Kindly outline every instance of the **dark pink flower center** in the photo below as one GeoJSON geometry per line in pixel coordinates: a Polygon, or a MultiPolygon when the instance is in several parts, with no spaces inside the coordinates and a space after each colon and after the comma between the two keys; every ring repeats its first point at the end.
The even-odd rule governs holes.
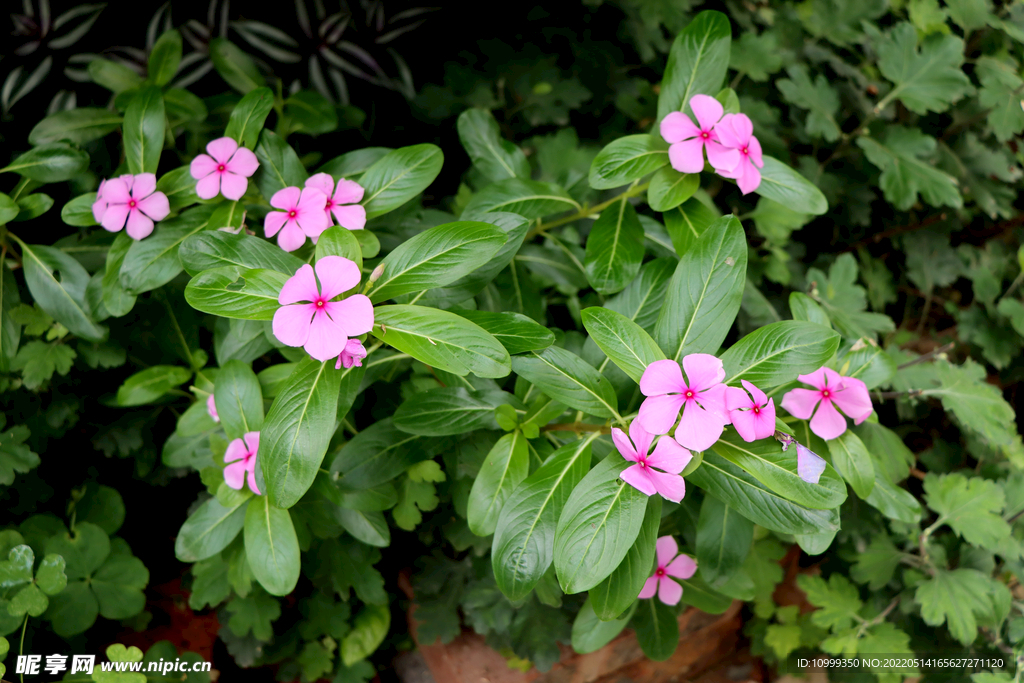
{"type": "Polygon", "coordinates": [[[660,567],[656,570],[655,575],[660,578],[665,576],[665,570],[660,567]]]}
{"type": "Polygon", "coordinates": [[[223,164],[219,164],[216,171],[223,172],[226,170],[226,166],[223,164]]]}
{"type": "Polygon", "coordinates": [[[243,461],[246,465],[254,458],[256,454],[252,452],[246,452],[243,461]]]}
{"type": "Polygon", "coordinates": [[[741,148],[741,153],[747,156],[749,156],[749,148],[745,146],[746,147],[741,148]]]}
{"type": "Polygon", "coordinates": [[[706,140],[709,139],[710,135],[708,131],[702,131],[701,134],[701,138],[706,140]]]}
{"type": "Polygon", "coordinates": [[[641,456],[637,461],[641,468],[646,469],[647,465],[645,458],[641,456]]]}
{"type": "Polygon", "coordinates": [[[333,205],[332,199],[331,201],[329,198],[326,202],[325,208],[328,209],[330,209],[333,205]]]}
{"type": "Polygon", "coordinates": [[[135,208],[137,204],[137,202],[133,199],[128,202],[128,206],[131,208],[135,208]]]}
{"type": "Polygon", "coordinates": [[[823,389],[821,393],[822,397],[826,399],[830,398],[831,394],[830,390],[828,389],[823,389]]]}
{"type": "Polygon", "coordinates": [[[760,406],[759,405],[755,405],[753,409],[753,411],[755,414],[759,414],[760,410],[760,406]]]}
{"type": "Polygon", "coordinates": [[[289,210],[288,217],[291,218],[296,218],[294,217],[298,214],[297,213],[294,209],[290,211],[289,210]]]}
{"type": "Polygon", "coordinates": [[[693,399],[695,395],[695,393],[691,390],[687,390],[684,395],[686,399],[693,399]]]}
{"type": "Polygon", "coordinates": [[[315,303],[318,308],[321,308],[325,305],[325,301],[322,299],[317,299],[315,303]]]}

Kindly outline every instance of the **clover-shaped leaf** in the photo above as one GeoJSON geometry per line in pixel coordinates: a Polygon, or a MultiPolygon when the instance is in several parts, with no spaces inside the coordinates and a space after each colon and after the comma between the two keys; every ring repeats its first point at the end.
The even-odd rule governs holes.
{"type": "MultiPolygon", "coordinates": [[[[93,680],[97,683],[146,683],[147,678],[145,674],[136,672],[124,672],[104,671],[97,667],[93,672],[93,680]]],[[[108,647],[106,651],[107,657],[110,662],[142,662],[144,653],[138,648],[133,646],[127,648],[122,644],[115,644],[108,647]]]]}
{"type": "MultiPolygon", "coordinates": [[[[20,619],[26,614],[33,617],[41,616],[49,606],[48,595],[55,595],[63,590],[67,581],[64,572],[64,559],[56,555],[47,555],[42,562],[35,580],[33,582],[34,551],[27,545],[22,544],[11,549],[8,555],[8,559],[0,564],[0,590],[13,588],[17,589],[2,606],[6,615],[20,619]]],[[[6,629],[9,625],[5,618],[0,625],[6,629]]]]}
{"type": "Polygon", "coordinates": [[[28,545],[19,545],[10,550],[7,561],[0,562],[0,589],[8,589],[18,585],[32,581],[32,572],[34,560],[34,553],[28,545]]]}

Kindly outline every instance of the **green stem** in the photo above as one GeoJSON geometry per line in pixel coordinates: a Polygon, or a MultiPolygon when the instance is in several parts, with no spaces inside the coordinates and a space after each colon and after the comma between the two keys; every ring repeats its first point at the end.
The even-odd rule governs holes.
{"type": "Polygon", "coordinates": [[[626,191],[606,201],[590,207],[585,206],[573,215],[546,223],[541,223],[526,234],[526,240],[552,228],[571,223],[598,213],[617,202],[644,193],[650,182],[639,185],[634,184],[626,191]]]}
{"type": "MultiPolygon", "coordinates": [[[[19,656],[24,655],[24,646],[28,620],[29,618],[28,614],[26,613],[21,635],[20,641],[19,656]]],[[[24,672],[20,676],[21,683],[24,683],[24,672]]]]}

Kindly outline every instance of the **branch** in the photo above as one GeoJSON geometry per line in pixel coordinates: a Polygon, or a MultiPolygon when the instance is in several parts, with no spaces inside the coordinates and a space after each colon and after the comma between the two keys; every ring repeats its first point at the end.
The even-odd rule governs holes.
{"type": "Polygon", "coordinates": [[[932,224],[947,219],[947,214],[944,212],[929,217],[920,222],[889,229],[875,234],[866,239],[857,242],[848,246],[839,253],[851,252],[863,247],[880,242],[883,240],[905,232],[910,232],[922,229],[932,224]]]}
{"type": "Polygon", "coordinates": [[[597,432],[610,435],[611,431],[610,427],[594,424],[575,422],[573,423],[567,423],[547,425],[541,428],[541,432],[560,431],[583,432],[597,432]]]}
{"type": "Polygon", "coordinates": [[[878,391],[872,392],[878,401],[903,397],[915,397],[921,395],[925,389],[911,389],[904,391],[894,391],[884,392],[878,391]]]}
{"type": "Polygon", "coordinates": [[[604,202],[595,205],[591,207],[583,207],[576,213],[569,216],[546,223],[542,223],[531,229],[527,234],[525,239],[529,239],[552,228],[574,222],[581,219],[586,218],[607,208],[619,201],[641,194],[646,190],[650,183],[649,182],[631,187],[626,191],[604,202]]]}
{"type": "Polygon", "coordinates": [[[902,364],[897,367],[897,371],[902,370],[906,368],[932,359],[937,356],[945,353],[954,349],[957,344],[954,342],[950,342],[942,346],[937,347],[931,351],[920,356],[912,360],[902,364]]]}

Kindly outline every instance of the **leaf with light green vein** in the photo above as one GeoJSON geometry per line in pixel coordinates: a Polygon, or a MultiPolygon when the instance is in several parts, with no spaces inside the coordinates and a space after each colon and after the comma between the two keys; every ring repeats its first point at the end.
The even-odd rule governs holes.
{"type": "Polygon", "coordinates": [[[449,284],[470,273],[490,260],[505,243],[507,236],[501,229],[484,222],[458,221],[433,227],[413,237],[396,248],[381,262],[382,273],[370,293],[371,301],[378,303],[405,293],[422,291],[449,284]]]}
{"type": "Polygon", "coordinates": [[[896,84],[876,107],[876,111],[897,98],[912,112],[923,115],[929,112],[944,112],[954,103],[973,90],[970,80],[960,67],[964,59],[964,44],[960,38],[950,34],[934,34],[921,41],[919,50],[917,30],[910,22],[903,22],[896,25],[884,35],[871,24],[865,29],[878,56],[878,68],[884,77],[896,84]]]}
{"type": "Polygon", "coordinates": [[[478,429],[497,429],[494,412],[499,405],[511,405],[515,408],[526,409],[514,395],[503,391],[493,390],[472,391],[462,387],[444,387],[416,393],[400,405],[394,414],[394,426],[401,431],[424,436],[442,436],[466,433],[478,429]]]}
{"type": "Polygon", "coordinates": [[[228,85],[244,95],[256,88],[265,86],[266,82],[250,56],[224,37],[217,37],[210,41],[209,46],[210,59],[216,70],[228,85]]]}
{"type": "Polygon", "coordinates": [[[290,186],[303,187],[308,174],[295,151],[286,141],[272,131],[264,128],[260,134],[259,141],[254,150],[260,165],[253,179],[259,188],[265,199],[270,200],[276,192],[290,186]]]}
{"type": "Polygon", "coordinates": [[[798,213],[816,215],[822,215],[828,211],[827,201],[823,193],[812,183],[787,165],[769,156],[763,156],[764,167],[760,169],[762,180],[755,192],[761,196],[779,203],[798,213]]]}
{"type": "Polygon", "coordinates": [[[501,437],[490,450],[483,463],[470,491],[467,506],[467,522],[471,531],[478,536],[487,536],[494,533],[504,504],[516,488],[529,474],[529,455],[525,436],[517,430],[501,437]]]}
{"type": "MultiPolygon", "coordinates": [[[[314,260],[318,261],[327,256],[341,256],[354,262],[361,271],[363,266],[363,257],[361,247],[355,235],[356,231],[349,230],[341,226],[334,226],[325,230],[320,236],[317,241],[314,260]]],[[[358,290],[358,283],[353,289],[358,290]]]]}
{"type": "Polygon", "coordinates": [[[232,266],[202,271],[189,282],[185,290],[185,299],[196,310],[233,319],[260,320],[272,320],[275,312],[279,309],[278,296],[289,276],[274,270],[259,269],[245,270],[232,266]]]}
{"type": "Polygon", "coordinates": [[[648,364],[665,359],[665,355],[651,337],[639,326],[623,315],[607,308],[592,307],[582,310],[582,321],[589,335],[607,356],[634,381],[638,384],[648,364]]]}
{"type": "Polygon", "coordinates": [[[439,173],[443,164],[443,154],[439,148],[431,144],[421,144],[401,148],[390,152],[370,166],[360,178],[359,183],[364,187],[364,196],[362,202],[368,219],[388,212],[401,206],[424,190],[432,183],[439,173]]]}
{"type": "Polygon", "coordinates": [[[331,472],[341,474],[337,484],[345,491],[359,491],[372,488],[388,482],[404,472],[408,467],[431,457],[432,453],[427,447],[428,440],[416,435],[407,434],[395,428],[393,420],[389,417],[363,430],[344,445],[333,459],[329,468],[331,472]]]}
{"type": "Polygon", "coordinates": [[[655,661],[664,661],[670,658],[679,646],[679,635],[678,612],[674,607],[665,604],[656,598],[641,600],[630,622],[636,633],[637,641],[646,657],[655,661]]]}
{"type": "Polygon", "coordinates": [[[727,15],[714,11],[702,11],[676,37],[671,47],[660,90],[657,111],[657,119],[662,119],[672,111],[688,111],[690,99],[696,94],[714,95],[720,90],[728,69],[730,55],[732,28],[727,15]]]}
{"type": "Polygon", "coordinates": [[[28,245],[12,235],[22,248],[22,263],[28,288],[38,306],[78,336],[94,341],[101,341],[106,338],[107,328],[98,325],[90,318],[85,301],[85,292],[90,276],[76,260],[58,249],[40,245],[28,245]]]}
{"type": "Polygon", "coordinates": [[[186,271],[193,276],[210,269],[231,266],[237,266],[243,269],[268,269],[277,271],[290,277],[301,267],[303,261],[265,240],[242,234],[237,235],[226,232],[214,230],[200,232],[185,239],[179,249],[179,258],[186,271]]]}
{"type": "Polygon", "coordinates": [[[343,178],[356,179],[377,161],[393,150],[385,147],[367,147],[342,154],[328,161],[317,169],[317,173],[324,172],[329,174],[337,180],[343,178]]]}
{"type": "MultiPolygon", "coordinates": [[[[66,224],[78,227],[88,227],[97,224],[94,216],[92,212],[92,204],[95,203],[96,196],[96,192],[91,192],[76,197],[64,205],[61,211],[61,218],[66,224]]],[[[3,219],[3,215],[0,215],[0,223],[8,222],[3,219]]]]}
{"type": "Polygon", "coordinates": [[[164,193],[167,197],[171,211],[176,212],[189,205],[199,202],[199,198],[195,191],[196,181],[191,177],[189,166],[182,166],[167,173],[160,177],[157,183],[157,190],[164,193]]]}
{"type": "Polygon", "coordinates": [[[127,378],[123,384],[118,388],[116,400],[118,405],[123,407],[143,405],[156,401],[176,387],[188,381],[192,375],[191,370],[182,367],[165,365],[155,365],[140,371],[127,378]]]}
{"type": "Polygon", "coordinates": [[[264,419],[264,411],[263,398],[258,379],[248,363],[236,359],[223,364],[217,375],[214,388],[215,403],[220,420],[228,439],[242,438],[247,432],[260,432],[264,419]]]}
{"type": "Polygon", "coordinates": [[[209,222],[215,207],[210,205],[196,207],[175,218],[162,222],[159,229],[147,239],[133,242],[126,255],[120,273],[120,283],[126,291],[137,295],[160,287],[176,277],[183,269],[178,256],[179,247],[187,238],[209,228],[209,222]]]}
{"type": "Polygon", "coordinates": [[[125,111],[123,127],[123,143],[126,163],[131,174],[156,173],[164,141],[166,117],[162,93],[158,85],[148,85],[142,87],[134,94],[125,111]]]}
{"type": "Polygon", "coordinates": [[[652,177],[647,193],[647,200],[650,207],[656,211],[664,212],[677,207],[692,197],[700,185],[700,174],[685,174],[677,171],[669,166],[665,166],[657,171],[652,177]]]}
{"type": "Polygon", "coordinates": [[[708,228],[691,249],[682,255],[668,287],[655,330],[654,337],[669,359],[678,361],[689,353],[716,353],[732,325],[741,305],[747,264],[746,237],[738,220],[732,215],[719,219],[708,228]]]}
{"type": "Polygon", "coordinates": [[[554,183],[513,178],[493,183],[476,193],[464,209],[464,213],[507,212],[518,214],[529,220],[565,211],[578,211],[581,207],[564,189],[554,183]]]}
{"type": "Polygon", "coordinates": [[[940,514],[935,524],[947,524],[968,543],[986,548],[993,549],[1012,532],[1010,526],[1000,515],[1005,505],[1005,494],[997,483],[978,477],[967,477],[958,473],[939,475],[929,472],[924,481],[925,500],[929,508],[940,514]]]}
{"type": "Polygon", "coordinates": [[[850,485],[860,499],[867,499],[873,490],[875,482],[875,472],[871,457],[867,449],[857,435],[848,430],[836,438],[828,441],[829,450],[833,467],[837,470],[850,485]]]}
{"type": "Polygon", "coordinates": [[[224,136],[233,138],[242,146],[252,149],[256,146],[265,121],[273,106],[274,100],[272,91],[264,86],[248,92],[233,109],[224,132],[224,136]]]}
{"type": "Polygon", "coordinates": [[[837,358],[836,366],[844,377],[853,377],[865,382],[868,389],[873,389],[881,385],[887,384],[897,373],[898,367],[895,360],[886,351],[871,340],[869,343],[859,342],[853,346],[857,350],[849,350],[837,358]]]}
{"type": "Polygon", "coordinates": [[[587,279],[596,291],[606,295],[621,291],[638,273],[645,253],[643,228],[634,208],[627,200],[623,199],[604,210],[594,223],[587,239],[584,265],[587,279]]]}
{"type": "Polygon", "coordinates": [[[875,483],[870,494],[864,501],[878,510],[888,518],[911,524],[917,524],[921,519],[923,512],[922,506],[910,492],[892,483],[875,466],[875,483]]]}
{"type": "Polygon", "coordinates": [[[838,94],[823,74],[819,74],[813,82],[804,64],[797,64],[787,68],[788,79],[779,79],[776,84],[786,101],[808,111],[804,127],[808,135],[819,136],[827,141],[833,142],[839,139],[842,131],[835,117],[838,112],[840,103],[838,94]]]}
{"type": "Polygon", "coordinates": [[[820,367],[833,357],[839,345],[840,338],[838,334],[827,328],[814,323],[799,321],[779,321],[760,328],[742,338],[729,348],[721,357],[726,373],[726,384],[737,384],[743,378],[764,390],[793,380],[796,375],[808,373],[820,367]]]}
{"type": "Polygon", "coordinates": [[[789,299],[790,310],[795,320],[815,323],[827,328],[831,328],[831,322],[828,315],[817,302],[801,292],[791,292],[789,299]]]}
{"type": "Polygon", "coordinates": [[[261,434],[258,458],[257,483],[274,506],[286,509],[295,504],[310,487],[320,467],[335,428],[342,371],[334,369],[334,359],[322,362],[306,357],[295,368],[282,391],[275,399],[265,419],[261,434]],[[260,482],[261,475],[266,484],[260,482]]]}
{"type": "Polygon", "coordinates": [[[663,217],[667,231],[673,244],[676,254],[680,256],[689,251],[704,232],[720,217],[719,213],[701,202],[697,197],[688,200],[681,205],[664,213],[663,217]]]}
{"type": "Polygon", "coordinates": [[[553,560],[555,528],[568,496],[589,470],[592,452],[590,444],[592,438],[566,444],[552,453],[541,467],[511,491],[511,495],[499,509],[492,544],[492,566],[497,587],[513,602],[526,597],[547,571],[553,560]]]}
{"type": "Polygon", "coordinates": [[[728,581],[743,565],[749,553],[753,539],[754,524],[714,496],[705,496],[702,503],[696,529],[696,558],[700,576],[711,586],[720,586],[728,581]]]}
{"type": "Polygon", "coordinates": [[[732,599],[714,589],[697,574],[689,579],[677,581],[683,586],[683,597],[680,604],[691,605],[708,614],[721,614],[728,610],[732,603],[732,599]]]}
{"type": "Polygon", "coordinates": [[[511,312],[500,312],[459,310],[458,314],[483,328],[502,344],[511,355],[547,348],[554,343],[555,337],[550,330],[522,314],[511,312]]]}
{"type": "Polygon", "coordinates": [[[244,536],[246,557],[253,576],[269,594],[279,596],[287,595],[295,589],[300,573],[300,552],[296,533],[289,513],[272,505],[267,496],[256,496],[250,500],[244,519],[244,536]]]}
{"type": "Polygon", "coordinates": [[[519,376],[535,385],[552,398],[570,407],[598,417],[613,417],[617,415],[617,399],[609,380],[575,354],[560,348],[552,346],[543,350],[512,358],[512,368],[519,376]]]}
{"type": "Polygon", "coordinates": [[[55,142],[66,141],[76,144],[83,144],[101,138],[114,131],[121,123],[122,119],[118,113],[105,109],[84,107],[55,113],[48,116],[35,125],[29,135],[29,143],[34,146],[55,142]]]}
{"type": "Polygon", "coordinates": [[[245,516],[245,508],[249,498],[239,497],[232,507],[225,507],[215,498],[211,498],[190,515],[179,531],[175,543],[175,555],[181,562],[196,562],[213,556],[229,545],[243,528],[245,516]]]}
{"type": "Polygon", "coordinates": [[[479,377],[494,378],[507,376],[511,370],[509,354],[495,338],[469,320],[450,312],[421,306],[392,305],[376,307],[374,328],[370,333],[382,341],[428,365],[462,376],[471,372],[479,377]]]}
{"type": "Polygon", "coordinates": [[[617,637],[628,624],[639,604],[634,598],[633,607],[617,619],[603,622],[596,614],[590,600],[585,603],[578,613],[572,627],[572,639],[571,643],[574,651],[579,654],[585,654],[599,650],[617,637]]]}
{"type": "Polygon", "coordinates": [[[745,517],[757,524],[771,530],[791,534],[812,534],[839,529],[839,515],[837,509],[827,510],[808,509],[792,502],[761,484],[753,477],[729,461],[711,451],[705,451],[701,466],[687,476],[688,480],[724,502],[745,517]]]}
{"type": "Polygon", "coordinates": [[[917,129],[894,125],[889,125],[881,141],[865,136],[858,138],[857,143],[865,153],[869,161],[881,170],[879,185],[888,201],[901,210],[907,210],[916,202],[919,193],[923,201],[933,206],[948,206],[959,208],[964,204],[956,179],[948,174],[931,166],[926,160],[935,153],[936,140],[917,129]]]}
{"type": "Polygon", "coordinates": [[[711,447],[714,452],[747,472],[771,490],[781,495],[791,502],[804,507],[819,510],[831,510],[838,507],[847,497],[846,486],[836,471],[828,463],[817,484],[804,481],[797,472],[797,455],[795,447],[784,451],[774,439],[763,439],[749,443],[742,440],[734,430],[729,430],[711,447]]]}
{"type": "Polygon", "coordinates": [[[597,155],[591,164],[589,172],[589,184],[595,189],[610,189],[626,185],[643,177],[669,164],[668,145],[658,134],[639,134],[618,138],[604,147],[597,155]]]}
{"type": "Polygon", "coordinates": [[[663,503],[661,496],[650,496],[648,501],[640,531],[635,541],[630,547],[624,558],[609,576],[589,591],[589,600],[598,618],[606,621],[621,618],[631,605],[637,605],[637,597],[653,570],[658,533],[661,520],[663,503]]]}
{"type": "Polygon", "coordinates": [[[148,60],[148,77],[150,81],[160,86],[166,85],[176,74],[180,65],[182,54],[182,35],[176,30],[172,29],[162,33],[153,45],[148,60]]]}
{"type": "Polygon", "coordinates": [[[471,107],[458,116],[457,128],[460,141],[477,169],[492,182],[517,177],[530,178],[530,165],[521,149],[511,142],[501,138],[497,122],[488,110],[471,107]]]}
{"type": "Polygon", "coordinates": [[[921,606],[921,617],[927,625],[936,627],[945,623],[952,637],[964,645],[970,645],[977,636],[978,618],[984,619],[992,613],[992,601],[993,579],[976,569],[964,568],[949,570],[938,568],[933,575],[919,584],[915,592],[914,601],[921,606]]]}
{"type": "Polygon", "coordinates": [[[984,56],[979,59],[975,68],[982,86],[979,95],[979,105],[990,110],[987,120],[998,140],[1004,142],[1024,130],[1024,112],[1020,104],[1024,90],[1024,82],[1013,65],[991,57],[984,56]]]}
{"type": "Polygon", "coordinates": [[[86,152],[76,149],[64,143],[48,143],[35,147],[18,157],[6,167],[0,169],[0,173],[11,172],[41,183],[51,183],[69,180],[85,171],[89,164],[89,157],[86,152]]]}
{"type": "Polygon", "coordinates": [[[339,507],[335,510],[335,514],[340,524],[348,533],[361,542],[374,547],[388,547],[391,542],[390,531],[386,519],[381,511],[365,511],[348,509],[339,507]]]}
{"type": "Polygon", "coordinates": [[[528,244],[523,246],[515,256],[514,262],[524,264],[533,273],[558,285],[562,285],[576,289],[584,289],[589,286],[585,271],[585,267],[579,258],[570,249],[568,253],[553,247],[528,244]]]}
{"type": "Polygon", "coordinates": [[[648,332],[652,330],[660,313],[666,291],[676,265],[676,260],[671,258],[660,258],[649,262],[642,267],[639,276],[620,293],[606,302],[605,307],[621,314],[634,322],[648,332]]]}
{"type": "Polygon", "coordinates": [[[554,537],[554,566],[563,592],[571,594],[589,590],[608,577],[622,561],[639,534],[645,514],[648,497],[618,477],[631,463],[612,453],[587,474],[570,495],[559,518],[554,537]]]}

